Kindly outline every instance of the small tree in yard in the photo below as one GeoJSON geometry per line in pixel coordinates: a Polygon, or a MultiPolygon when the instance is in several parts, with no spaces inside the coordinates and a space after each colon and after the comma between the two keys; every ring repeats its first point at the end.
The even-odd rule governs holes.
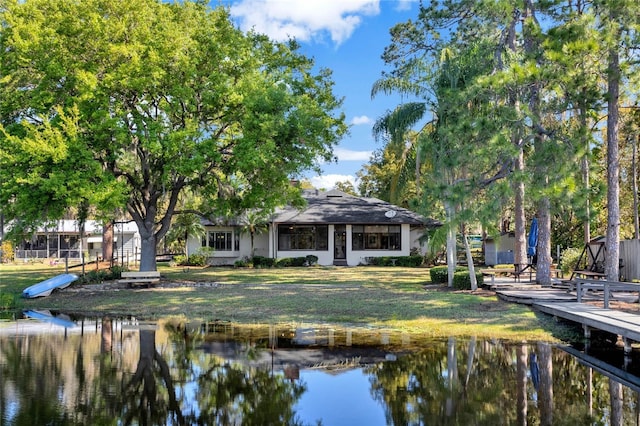
{"type": "Polygon", "coordinates": [[[332,158],[332,149],[346,131],[344,116],[336,112],[342,103],[332,93],[333,82],[327,69],[315,73],[313,61],[300,54],[296,42],[277,43],[260,34],[243,33],[232,24],[226,8],[211,9],[202,2],[163,2],[155,0],[85,0],[71,3],[54,0],[31,0],[27,2],[5,2],[0,12],[0,200],[5,218],[30,227],[44,219],[59,219],[66,209],[88,203],[104,214],[123,206],[137,225],[142,240],[140,271],[156,270],[156,243],[167,234],[179,199],[185,191],[198,194],[202,203],[201,213],[209,217],[224,216],[255,207],[267,211],[290,201],[301,201],[299,191],[290,185],[290,180],[332,158]]]}
{"type": "Polygon", "coordinates": [[[250,234],[251,250],[251,254],[252,258],[255,255],[254,250],[254,237],[267,231],[269,227],[265,214],[263,212],[255,211],[249,211],[242,220],[242,224],[240,229],[242,234],[250,234]]]}
{"type": "Polygon", "coordinates": [[[166,237],[170,241],[177,241],[180,243],[184,244],[184,251],[187,263],[189,262],[189,258],[188,243],[189,237],[200,237],[205,234],[205,229],[197,215],[193,213],[184,213],[176,215],[172,224],[171,229],[166,237]]]}

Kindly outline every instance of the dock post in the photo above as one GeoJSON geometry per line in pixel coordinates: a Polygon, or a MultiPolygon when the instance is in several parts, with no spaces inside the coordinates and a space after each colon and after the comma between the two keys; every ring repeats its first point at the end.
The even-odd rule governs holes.
{"type": "Polygon", "coordinates": [[[624,353],[626,354],[630,354],[632,351],[632,349],[630,341],[628,338],[623,336],[622,338],[624,346],[624,353]]]}
{"type": "Polygon", "coordinates": [[[590,339],[591,337],[591,329],[588,325],[584,324],[583,323],[584,336],[586,339],[590,339]]]}

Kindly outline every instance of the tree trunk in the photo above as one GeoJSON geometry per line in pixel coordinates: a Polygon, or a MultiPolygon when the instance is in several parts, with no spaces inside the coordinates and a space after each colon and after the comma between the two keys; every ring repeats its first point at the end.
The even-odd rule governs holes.
{"type": "MultiPolygon", "coordinates": [[[[522,268],[527,264],[527,258],[526,223],[524,203],[525,193],[525,186],[523,182],[517,179],[514,185],[515,198],[514,203],[515,240],[515,244],[514,263],[518,265],[522,268]]],[[[516,158],[515,169],[515,173],[520,174],[524,172],[524,151],[520,146],[518,157],[516,158]]]]}
{"type": "Polygon", "coordinates": [[[621,383],[611,378],[609,380],[610,406],[611,406],[610,413],[610,426],[620,426],[624,424],[623,418],[624,406],[624,400],[623,387],[621,383]]]}
{"type": "Polygon", "coordinates": [[[138,227],[141,238],[141,248],[140,271],[153,271],[157,270],[156,257],[156,236],[153,230],[150,231],[138,223],[138,227]]]}
{"type": "Polygon", "coordinates": [[[113,333],[112,320],[108,317],[104,317],[106,318],[102,318],[101,325],[101,354],[109,354],[112,352],[113,342],[113,333]]]}
{"type": "MultiPolygon", "coordinates": [[[[618,137],[619,115],[619,95],[620,73],[618,46],[616,45],[609,47],[608,68],[608,102],[607,135],[607,225],[605,247],[606,252],[605,263],[605,273],[608,280],[615,281],[619,280],[619,229],[620,225],[619,192],[619,152],[618,137]]],[[[617,22],[617,14],[615,10],[615,5],[610,5],[610,18],[611,22],[617,22]]],[[[613,35],[613,40],[619,40],[619,33],[613,35]]]]}
{"type": "MultiPolygon", "coordinates": [[[[581,165],[583,181],[583,185],[588,192],[590,192],[590,175],[588,154],[591,150],[589,146],[590,142],[589,138],[585,138],[585,154],[581,161],[581,165]]],[[[588,195],[585,202],[585,214],[586,218],[583,225],[584,229],[584,243],[588,244],[591,239],[590,234],[590,198],[588,195]]],[[[581,108],[579,112],[580,115],[581,125],[583,129],[587,129],[586,108],[581,108]]]]}
{"type": "Polygon", "coordinates": [[[637,149],[638,141],[640,138],[640,134],[638,137],[632,139],[632,186],[633,196],[634,238],[636,240],[640,239],[640,222],[638,210],[638,204],[637,163],[637,149]]]}
{"type": "MultiPolygon", "coordinates": [[[[520,265],[521,269],[527,262],[526,219],[524,204],[525,192],[525,184],[519,179],[514,180],[514,209],[515,241],[514,264],[520,265]]],[[[517,147],[518,151],[515,161],[514,173],[522,176],[525,168],[522,132],[522,127],[518,126],[513,129],[512,140],[513,145],[517,147]]],[[[506,42],[509,50],[514,54],[518,54],[518,44],[516,41],[516,27],[520,21],[521,16],[520,11],[516,9],[513,14],[512,20],[510,24],[506,42]]],[[[521,113],[520,104],[516,91],[513,89],[509,91],[509,104],[513,106],[518,117],[521,113]]]]}
{"type": "Polygon", "coordinates": [[[102,239],[102,256],[103,260],[111,262],[110,263],[113,267],[113,239],[114,235],[113,222],[109,221],[103,226],[102,239]]]}
{"type": "Polygon", "coordinates": [[[525,343],[520,343],[516,348],[516,382],[517,420],[516,424],[524,426],[527,425],[528,396],[527,391],[527,375],[528,371],[527,367],[528,355],[528,350],[525,343]]]}
{"type": "Polygon", "coordinates": [[[538,205],[539,207],[537,212],[538,222],[538,238],[537,249],[536,282],[544,286],[551,286],[551,265],[552,261],[551,252],[551,226],[550,203],[549,199],[545,197],[541,199],[538,205]]]}
{"type": "Polygon", "coordinates": [[[188,232],[185,232],[184,236],[185,242],[185,253],[187,264],[189,264],[189,259],[188,242],[188,232]]]}
{"type": "Polygon", "coordinates": [[[457,262],[456,259],[456,233],[455,228],[453,224],[453,220],[455,216],[454,209],[450,202],[445,201],[445,210],[446,212],[448,225],[449,227],[447,231],[447,255],[448,277],[448,287],[453,287],[453,278],[455,271],[457,262]]]}
{"type": "Polygon", "coordinates": [[[464,244],[466,254],[469,273],[470,282],[471,286],[471,290],[474,291],[478,289],[477,280],[475,272],[475,268],[472,255],[471,249],[468,240],[466,231],[463,230],[462,237],[464,244]]]}
{"type": "Polygon", "coordinates": [[[538,399],[540,406],[540,425],[554,425],[553,413],[554,409],[553,398],[553,374],[552,351],[551,345],[541,342],[537,344],[539,355],[539,368],[540,378],[538,395],[538,399]]]}

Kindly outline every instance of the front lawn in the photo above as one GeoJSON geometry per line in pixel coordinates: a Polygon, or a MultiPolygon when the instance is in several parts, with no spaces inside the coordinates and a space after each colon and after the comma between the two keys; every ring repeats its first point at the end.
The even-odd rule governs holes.
{"type": "Polygon", "coordinates": [[[426,337],[469,336],[510,339],[551,340],[568,336],[569,330],[524,306],[500,301],[493,293],[485,291],[475,293],[454,291],[440,285],[430,285],[428,269],[392,267],[312,267],[256,269],[213,267],[205,268],[159,267],[165,285],[155,288],[101,290],[100,285],[80,291],[73,287],[43,298],[25,300],[19,298],[23,288],[64,271],[60,268],[46,265],[0,265],[0,295],[13,295],[22,308],[51,310],[94,315],[132,315],[139,318],[152,319],[173,315],[209,321],[216,320],[244,323],[293,323],[342,324],[391,328],[426,337]]]}

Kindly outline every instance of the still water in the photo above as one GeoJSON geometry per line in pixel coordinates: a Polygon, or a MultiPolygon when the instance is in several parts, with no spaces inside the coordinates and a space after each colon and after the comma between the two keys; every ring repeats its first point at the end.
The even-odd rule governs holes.
{"type": "Polygon", "coordinates": [[[620,349],[600,354],[539,342],[509,342],[473,339],[413,340],[405,334],[365,328],[344,329],[301,324],[246,326],[223,323],[196,323],[172,318],[148,324],[134,319],[47,317],[47,313],[30,312],[34,318],[0,322],[0,425],[194,425],[538,425],[599,425],[638,424],[640,381],[636,356],[625,357],[620,349]]]}

